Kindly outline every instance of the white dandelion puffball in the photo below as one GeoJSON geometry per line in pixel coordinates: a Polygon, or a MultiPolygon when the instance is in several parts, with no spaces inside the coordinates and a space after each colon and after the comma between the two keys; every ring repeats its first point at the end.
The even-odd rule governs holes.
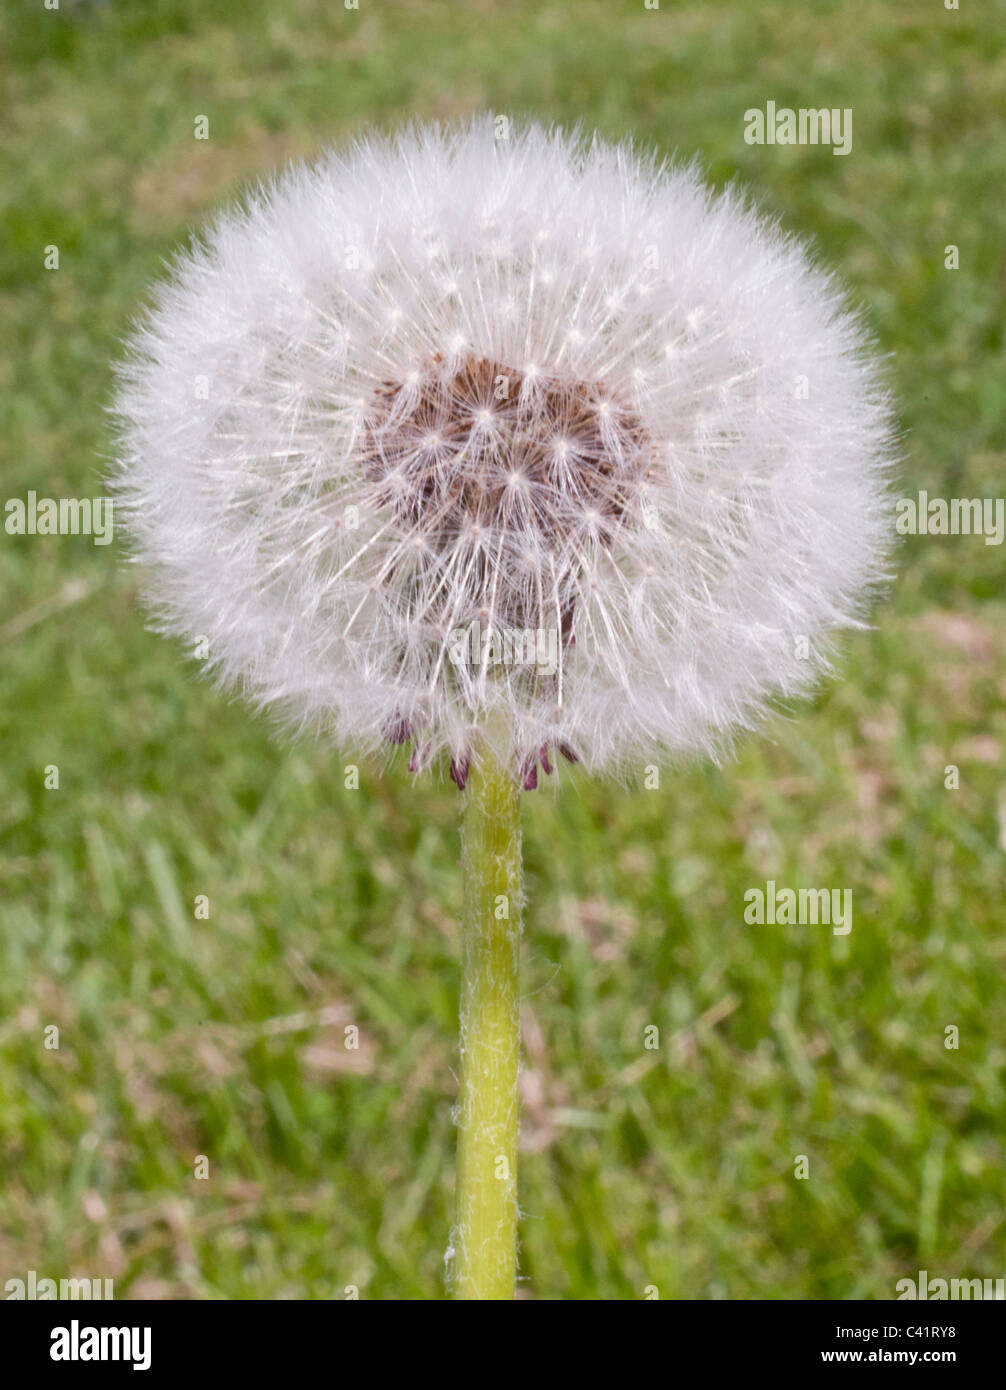
{"type": "Polygon", "coordinates": [[[131,342],[116,404],[120,451],[113,484],[160,628],[206,642],[208,663],[223,684],[356,751],[409,741],[413,770],[443,756],[460,785],[485,739],[530,788],[557,750],[595,770],[619,772],[663,754],[718,750],[737,726],[750,726],[771,698],[807,691],[827,663],[831,633],[856,623],[884,568],[892,416],[857,318],[804,249],[731,192],[712,194],[694,169],[660,165],[631,149],[532,125],[499,140],[489,118],[461,129],[415,128],[288,171],[222,215],[177,263],[131,342]]]}

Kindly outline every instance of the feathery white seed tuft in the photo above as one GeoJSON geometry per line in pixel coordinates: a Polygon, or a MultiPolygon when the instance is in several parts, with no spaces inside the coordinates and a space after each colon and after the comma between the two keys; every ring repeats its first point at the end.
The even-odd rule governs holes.
{"type": "Polygon", "coordinates": [[[881,573],[888,535],[888,476],[894,453],[890,408],[869,360],[867,338],[832,281],[788,238],[731,192],[714,197],[693,168],[659,166],[627,148],[531,125],[501,141],[488,118],[461,129],[416,128],[289,171],[218,217],[201,242],[182,255],[131,343],[116,403],[121,450],[113,484],[162,630],[206,638],[217,678],[294,722],[365,750],[411,740],[414,770],[446,753],[459,786],[484,736],[531,787],[554,747],[594,770],[618,770],[662,754],[719,750],[736,726],[750,726],[773,696],[802,693],[827,664],[830,634],[856,622],[881,573]]]}

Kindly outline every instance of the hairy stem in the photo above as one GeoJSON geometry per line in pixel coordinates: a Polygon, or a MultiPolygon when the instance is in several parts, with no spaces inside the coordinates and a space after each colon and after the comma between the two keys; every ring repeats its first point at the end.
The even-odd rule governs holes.
{"type": "Polygon", "coordinates": [[[486,754],[472,766],[465,802],[462,837],[463,890],[459,1126],[455,1229],[453,1235],[456,1259],[454,1298],[466,1300],[512,1300],[516,1273],[519,1020],[519,972],[521,893],[520,791],[514,775],[486,754]]]}

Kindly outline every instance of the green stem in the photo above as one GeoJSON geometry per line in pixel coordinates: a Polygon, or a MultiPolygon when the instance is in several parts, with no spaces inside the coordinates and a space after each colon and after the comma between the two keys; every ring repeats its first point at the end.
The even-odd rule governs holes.
{"type": "Polygon", "coordinates": [[[484,751],[482,760],[473,763],[466,793],[462,838],[463,890],[459,1126],[455,1229],[453,1235],[456,1259],[454,1298],[466,1300],[512,1300],[516,1272],[519,1019],[519,972],[521,893],[520,791],[515,776],[484,751]]]}

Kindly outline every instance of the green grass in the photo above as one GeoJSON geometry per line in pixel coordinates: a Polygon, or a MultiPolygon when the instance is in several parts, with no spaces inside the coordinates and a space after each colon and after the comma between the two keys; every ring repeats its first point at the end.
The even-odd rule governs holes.
{"type": "MultiPolygon", "coordinates": [[[[747,1298],[889,1298],[902,1275],[1002,1277],[1006,1264],[1003,1188],[1006,1039],[1003,752],[1006,657],[1003,551],[972,537],[906,539],[874,630],[847,640],[835,681],[816,699],[742,744],[735,763],[664,772],[659,790],[603,786],[576,774],[526,800],[528,891],[524,961],[523,1287],[530,1298],[747,1298]],[[745,925],[743,893],[766,880],[853,889],[853,932],[745,925]],[[946,765],[960,766],[960,790],[944,788],[946,765]]],[[[0,972],[0,1277],[112,1275],[118,1297],[295,1297],[440,1298],[451,1206],[457,1009],[458,797],[453,788],[363,764],[359,791],[344,789],[345,753],[281,744],[260,721],[207,686],[177,648],[144,632],[132,574],[88,539],[0,535],[0,697],[3,968],[0,972]],[[210,897],[209,921],[194,917],[196,895],[210,897]]],[[[717,184],[737,175],[844,274],[888,354],[905,433],[905,488],[950,496],[1002,496],[1006,378],[1002,336],[1006,241],[1003,4],[728,3],[429,4],[190,0],[42,5],[10,0],[4,20],[0,413],[3,497],[95,495],[106,452],[111,361],[148,282],[177,241],[245,180],[371,124],[489,109],[584,124],[702,159],[717,184]],[[767,101],[854,108],[854,152],[744,145],[743,111],[767,101]],[[960,246],[961,269],[943,269],[945,244],[960,246]],[[196,115],[210,117],[210,141],[193,140],[196,115]],[[49,244],[60,246],[60,270],[41,268],[49,244]]]]}

